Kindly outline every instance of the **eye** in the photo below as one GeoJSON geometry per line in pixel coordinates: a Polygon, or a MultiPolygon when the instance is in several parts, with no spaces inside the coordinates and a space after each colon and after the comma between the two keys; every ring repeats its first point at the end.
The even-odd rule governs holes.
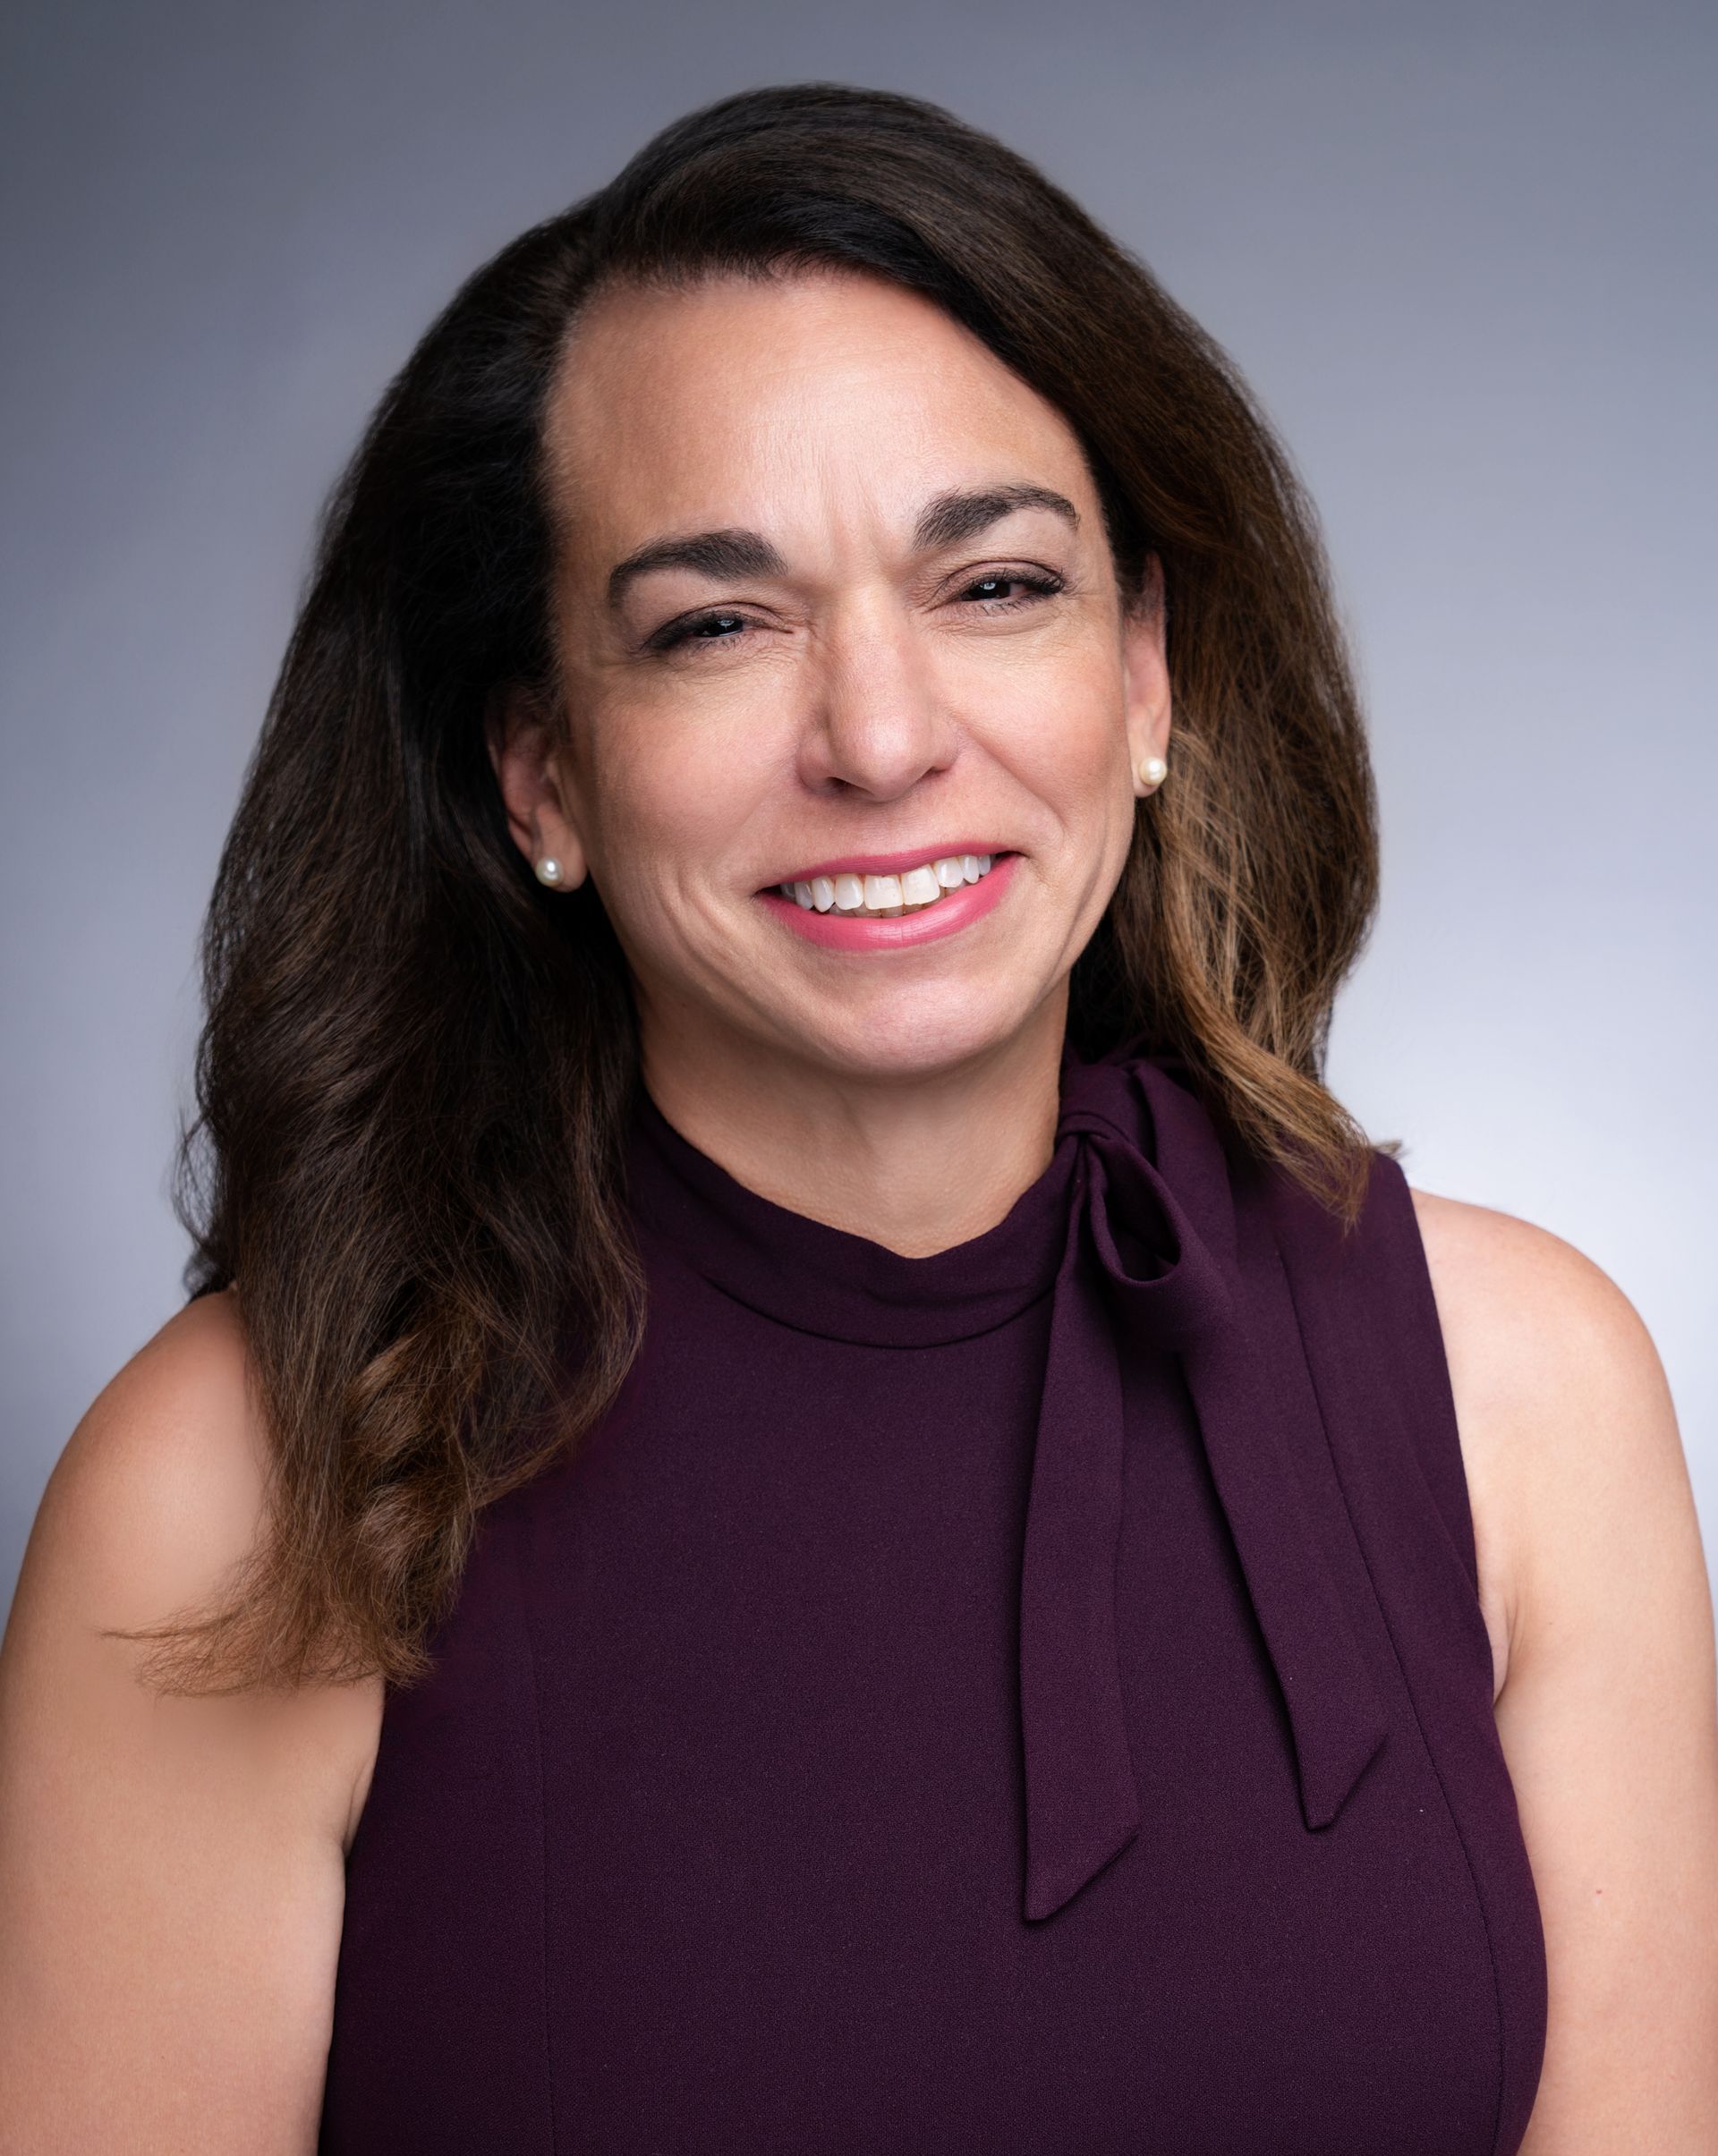
{"type": "MultiPolygon", "coordinates": [[[[1021,611],[1062,591],[1066,587],[1062,578],[1045,571],[991,572],[971,581],[958,594],[990,615],[1021,611]],[[1010,589],[1025,596],[1008,598],[1000,595],[1010,589]]],[[[647,639],[643,649],[654,655],[667,654],[683,647],[732,648],[752,624],[751,618],[734,609],[717,608],[673,620],[647,639]]]]}
{"type": "Polygon", "coordinates": [[[986,614],[1011,612],[1028,607],[1065,590],[1064,581],[1049,572],[1008,571],[987,573],[966,584],[960,596],[974,599],[986,614]],[[1007,598],[997,596],[1000,590],[1010,586],[1028,595],[1024,598],[1007,598]]]}
{"type": "Polygon", "coordinates": [[[656,653],[667,652],[685,644],[727,645],[735,641],[736,632],[747,626],[749,618],[730,609],[717,609],[672,621],[646,640],[645,649],[656,653]]]}

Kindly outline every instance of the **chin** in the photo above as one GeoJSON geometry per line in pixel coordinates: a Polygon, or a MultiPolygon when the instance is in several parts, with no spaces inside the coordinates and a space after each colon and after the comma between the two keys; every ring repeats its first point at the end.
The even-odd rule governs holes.
{"type": "Polygon", "coordinates": [[[924,1077],[1000,1050],[1040,1021],[1045,991],[1020,984],[1004,992],[994,981],[968,986],[946,981],[857,999],[839,1009],[822,1008],[796,1014],[790,1026],[803,1054],[851,1073],[880,1079],[924,1077]]]}

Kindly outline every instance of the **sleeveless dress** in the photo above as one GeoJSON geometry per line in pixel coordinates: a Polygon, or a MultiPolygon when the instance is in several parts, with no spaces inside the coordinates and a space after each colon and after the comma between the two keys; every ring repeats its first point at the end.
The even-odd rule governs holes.
{"type": "Polygon", "coordinates": [[[914,2156],[1511,2156],[1525,2133],[1544,2058],[1547,1981],[1540,1911],[1493,1710],[1493,1667],[1447,1366],[1409,1191],[1396,1162],[1375,1153],[1363,1222],[1347,1238],[1313,1201],[1224,1143],[1178,1065],[1129,1045],[1093,1063],[1064,1054],[1061,1118],[1051,1165],[990,1232],[913,1260],[776,1205],[740,1184],[671,1127],[641,1088],[630,1140],[628,1195],[651,1296],[644,1346],[612,1409],[567,1460],[487,1512],[430,1680],[387,1696],[371,1790],[351,1850],[320,2147],[324,2152],[914,2156]]]}

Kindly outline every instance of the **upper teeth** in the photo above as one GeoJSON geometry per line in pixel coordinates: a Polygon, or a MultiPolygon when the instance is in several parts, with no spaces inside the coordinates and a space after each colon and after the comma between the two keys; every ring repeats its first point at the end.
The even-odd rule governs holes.
{"type": "Polygon", "coordinates": [[[795,900],[803,909],[894,916],[936,903],[947,890],[976,881],[991,869],[992,855],[943,856],[898,874],[860,876],[851,872],[778,885],[780,896],[795,900]]]}

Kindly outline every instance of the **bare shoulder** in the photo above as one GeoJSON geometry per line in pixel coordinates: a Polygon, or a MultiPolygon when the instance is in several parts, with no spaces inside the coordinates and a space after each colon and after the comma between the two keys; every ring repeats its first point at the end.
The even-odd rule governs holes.
{"type": "Polygon", "coordinates": [[[1600,1268],[1560,1237],[1506,1214],[1416,1191],[1415,1201],[1444,1337],[1481,1556],[1482,1591],[1501,1608],[1508,1651],[1494,1708],[1544,1923],[1551,2002],[1544,2075],[1522,2156],[1574,2156],[1629,2144],[1689,2152],[1718,2143],[1718,1693],[1710,1582],[1682,1440],[1660,1357],[1637,1311],[1600,1268]]]}
{"type": "Polygon", "coordinates": [[[1412,1194],[1450,1354],[1461,1359],[1465,1376],[1485,1382],[1487,1396],[1510,1395],[1516,1405],[1531,1405],[1533,1397],[1576,1375],[1584,1382],[1600,1375],[1628,1387],[1644,1384],[1662,1389],[1662,1371],[1647,1330],[1622,1290],[1593,1261],[1560,1236],[1509,1213],[1414,1189],[1412,1194]]]}
{"type": "Polygon", "coordinates": [[[13,1623],[30,1624],[46,1603],[68,1593],[91,1613],[99,1608],[115,1625],[145,1625],[210,1592],[227,1570],[249,1553],[262,1524],[268,1453],[251,1390],[245,1337],[236,1299],[231,1290],[197,1299],[173,1315],[102,1388],[74,1430],[48,1481],[30,1546],[13,1623]]]}
{"type": "Polygon", "coordinates": [[[231,1292],[200,1298],[179,1311],[103,1387],[64,1447],[38,1511],[0,1655],[0,2075],[42,2147],[129,2145],[309,2149],[314,2143],[343,1903],[344,1842],[379,1726],[379,1686],[165,1697],[139,1680],[143,1648],[114,1636],[209,1606],[266,1532],[268,1456],[237,1301],[231,1292]]]}
{"type": "Polygon", "coordinates": [[[1606,1505],[1606,1491],[1645,1476],[1662,1508],[1691,1521],[1693,1497],[1663,1365],[1646,1328],[1624,1292],[1590,1259],[1558,1235],[1510,1214],[1415,1189],[1412,1193],[1443,1335],[1488,1600],[1505,1624],[1505,1658],[1513,1654],[1530,1602],[1578,1585],[1583,1563],[1603,1562],[1604,1535],[1629,1532],[1629,1519],[1606,1505]]]}
{"type": "MultiPolygon", "coordinates": [[[[267,1531],[270,1455],[238,1296],[230,1289],[198,1298],[173,1314],[105,1385],[78,1422],[49,1477],[30,1540],[7,1636],[9,1654],[38,1642],[46,1626],[67,1651],[75,1643],[94,1651],[103,1635],[208,1608],[221,1596],[267,1531]]],[[[142,1650],[117,1642],[108,1659],[133,1672],[142,1662],[142,1650]]],[[[314,1711],[311,1702],[344,1693],[302,1694],[295,1711],[314,1711]]],[[[294,1710],[285,1694],[276,1694],[284,1713],[294,1710]]]]}

